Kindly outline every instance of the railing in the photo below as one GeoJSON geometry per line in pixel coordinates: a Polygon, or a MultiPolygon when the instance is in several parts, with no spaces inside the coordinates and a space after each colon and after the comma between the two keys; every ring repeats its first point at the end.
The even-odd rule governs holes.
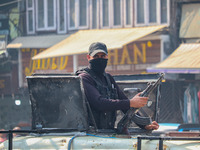
{"type": "Polygon", "coordinates": [[[168,137],[152,136],[138,136],[137,139],[137,150],[142,150],[142,140],[159,140],[159,150],[163,150],[163,141],[166,140],[179,140],[184,141],[182,140],[186,141],[195,140],[200,140],[200,137],[168,137]]]}
{"type": "Polygon", "coordinates": [[[22,133],[20,134],[25,133],[23,134],[29,133],[27,134],[34,133],[40,134],[47,133],[59,133],[68,132],[72,131],[70,132],[76,131],[76,129],[40,129],[42,130],[38,129],[40,130],[14,130],[0,131],[0,133],[7,134],[8,134],[8,149],[11,150],[13,149],[13,133],[22,133]]]}
{"type": "MultiPolygon", "coordinates": [[[[159,150],[163,150],[163,141],[168,140],[175,140],[188,141],[192,140],[191,141],[197,140],[195,141],[199,140],[200,142],[200,137],[169,137],[153,136],[138,136],[137,139],[137,150],[142,150],[142,140],[159,140],[159,150]]],[[[70,130],[62,129],[52,129],[54,130],[50,129],[51,130],[46,129],[44,130],[12,130],[4,131],[0,131],[0,133],[7,134],[8,134],[8,149],[11,150],[13,149],[13,133],[36,133],[40,134],[45,133],[62,133],[67,131],[68,133],[69,131],[70,130]]]]}

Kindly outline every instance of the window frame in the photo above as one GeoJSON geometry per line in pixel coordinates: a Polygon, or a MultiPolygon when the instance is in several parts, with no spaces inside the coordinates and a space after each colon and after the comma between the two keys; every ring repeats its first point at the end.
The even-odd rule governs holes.
{"type": "Polygon", "coordinates": [[[43,1],[41,0],[36,0],[36,30],[39,31],[45,31],[52,30],[56,30],[56,12],[57,14],[56,9],[56,0],[53,0],[54,14],[53,16],[54,20],[53,24],[55,24],[51,27],[48,27],[48,7],[47,9],[48,5],[48,0],[43,0],[44,2],[44,27],[41,28],[37,26],[39,25],[38,22],[39,24],[38,19],[39,19],[38,14],[39,16],[38,11],[38,1],[43,1]]]}
{"type": "Polygon", "coordinates": [[[108,26],[103,26],[103,0],[100,0],[100,28],[105,29],[111,28],[112,21],[111,17],[112,18],[111,14],[112,16],[112,6],[111,8],[112,4],[112,1],[110,0],[108,0],[108,6],[109,4],[108,9],[109,9],[108,14],[108,19],[109,21],[108,26]]]}
{"type": "MultiPolygon", "coordinates": [[[[67,18],[68,24],[68,30],[73,30],[77,28],[76,25],[76,16],[75,16],[75,20],[74,27],[71,27],[70,24],[70,0],[68,0],[67,3],[67,12],[68,10],[67,16],[68,20],[67,18]]],[[[75,15],[77,14],[76,9],[76,4],[77,0],[75,0],[75,7],[74,5],[75,9],[74,7],[75,11],[75,15]]]]}
{"type": "MultiPolygon", "coordinates": [[[[166,8],[167,6],[167,15],[166,13],[167,17],[167,23],[161,23],[164,24],[169,25],[170,23],[170,0],[167,0],[166,4],[167,2],[166,6],[167,4],[166,8]]],[[[160,16],[160,24],[161,22],[161,13],[159,14],[160,16]]],[[[161,2],[160,5],[161,6],[161,2]]],[[[160,8],[161,8],[162,7],[160,7],[160,8]]]]}
{"type": "Polygon", "coordinates": [[[160,7],[160,0],[156,0],[156,21],[154,22],[150,22],[150,11],[149,13],[150,9],[151,8],[148,8],[151,6],[149,5],[150,1],[151,0],[149,0],[147,1],[148,5],[145,6],[148,6],[150,6],[146,8],[148,9],[146,10],[148,10],[147,13],[147,18],[148,16],[147,22],[149,25],[153,25],[160,24],[159,22],[160,22],[159,20],[160,16],[159,18],[160,14],[160,9],[159,11],[160,7]]]}
{"type": "Polygon", "coordinates": [[[27,34],[34,34],[35,32],[35,19],[34,10],[35,10],[34,7],[35,9],[34,0],[32,0],[32,7],[28,7],[28,1],[30,0],[26,0],[26,19],[27,29],[26,27],[27,31],[27,34]],[[30,31],[29,28],[29,23],[30,25],[29,20],[29,11],[32,11],[32,18],[33,20],[32,21],[33,31],[30,31]]]}
{"type": "Polygon", "coordinates": [[[157,12],[156,17],[156,22],[152,23],[150,23],[149,12],[149,0],[144,0],[144,23],[137,23],[137,2],[138,0],[133,1],[135,2],[135,8],[134,6],[135,12],[135,26],[153,25],[169,25],[169,21],[170,9],[170,4],[169,0],[167,0],[166,4],[167,6],[166,5],[167,9],[167,22],[165,23],[161,23],[161,0],[156,0],[156,8],[157,12]]]}
{"type": "Polygon", "coordinates": [[[80,17],[79,14],[80,8],[79,10],[80,6],[79,8],[80,4],[80,0],[75,0],[75,26],[73,27],[70,26],[70,10],[69,12],[70,8],[69,10],[70,6],[70,1],[68,0],[67,3],[67,9],[68,11],[67,16],[68,20],[67,18],[68,24],[68,30],[72,30],[83,29],[87,29],[89,26],[89,0],[86,0],[86,26],[80,26],[79,17],[80,17]]]}
{"type": "Polygon", "coordinates": [[[64,0],[64,15],[63,13],[64,17],[64,30],[60,30],[60,10],[59,12],[60,8],[60,4],[59,6],[61,0],[57,0],[57,33],[66,33],[67,31],[67,4],[66,0],[64,0]]]}
{"type": "Polygon", "coordinates": [[[90,26],[90,29],[99,29],[100,25],[99,27],[100,22],[99,17],[100,19],[100,1],[99,0],[95,0],[96,2],[96,9],[97,7],[96,14],[96,28],[93,28],[93,0],[90,0],[90,4],[89,11],[90,9],[89,13],[90,11],[90,17],[89,15],[90,19],[89,17],[90,23],[89,22],[90,26]]]}
{"type": "Polygon", "coordinates": [[[127,27],[133,27],[133,13],[134,15],[133,10],[134,10],[133,7],[133,0],[130,0],[130,13],[131,11],[130,16],[130,23],[131,21],[130,25],[125,23],[127,22],[126,15],[127,15],[126,12],[126,4],[127,6],[126,0],[124,0],[124,9],[123,10],[124,14],[123,18],[124,16],[124,26],[127,27]]]}
{"type": "Polygon", "coordinates": [[[123,5],[124,1],[122,0],[120,0],[121,6],[120,4],[121,10],[120,14],[121,16],[121,21],[120,19],[121,24],[119,25],[115,25],[114,22],[114,17],[115,19],[114,14],[115,16],[114,11],[114,1],[116,0],[112,0],[112,7],[113,5],[112,10],[112,17],[111,18],[112,22],[112,26],[115,28],[119,28],[123,26],[123,5]]]}
{"type": "MultiPolygon", "coordinates": [[[[77,17],[78,21],[78,29],[85,29],[89,27],[89,0],[86,0],[86,25],[84,26],[80,26],[80,22],[79,19],[80,21],[80,16],[78,16],[78,19],[77,17]]],[[[82,0],[79,0],[78,3],[78,15],[79,15],[79,14],[80,8],[79,10],[80,6],[80,1],[82,0]]]]}

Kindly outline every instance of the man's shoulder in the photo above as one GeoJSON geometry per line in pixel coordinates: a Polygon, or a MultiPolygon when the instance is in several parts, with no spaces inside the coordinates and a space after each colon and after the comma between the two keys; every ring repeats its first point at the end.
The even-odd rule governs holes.
{"type": "Polygon", "coordinates": [[[90,77],[90,73],[89,75],[87,72],[83,72],[77,75],[84,78],[86,78],[90,77]]]}
{"type": "Polygon", "coordinates": [[[84,80],[91,80],[92,79],[90,75],[87,71],[87,68],[82,68],[84,69],[81,69],[77,71],[76,72],[75,74],[82,78],[84,80]]]}
{"type": "Polygon", "coordinates": [[[114,80],[113,76],[108,72],[106,72],[106,74],[110,79],[114,80]]]}
{"type": "Polygon", "coordinates": [[[77,76],[87,74],[87,72],[88,68],[83,68],[81,69],[76,71],[75,74],[75,75],[79,75],[77,76]]]}
{"type": "Polygon", "coordinates": [[[105,72],[107,75],[112,77],[112,76],[109,72],[105,72]]]}

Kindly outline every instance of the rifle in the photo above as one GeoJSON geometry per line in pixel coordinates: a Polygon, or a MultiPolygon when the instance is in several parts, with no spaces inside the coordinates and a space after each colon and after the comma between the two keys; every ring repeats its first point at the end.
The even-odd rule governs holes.
{"type": "MultiPolygon", "coordinates": [[[[119,122],[117,125],[117,131],[118,133],[122,133],[124,129],[128,127],[130,124],[132,119],[136,124],[145,125],[151,124],[151,122],[152,122],[150,117],[142,117],[136,114],[140,109],[143,109],[141,108],[130,108],[119,122]]],[[[159,85],[162,80],[164,76],[164,75],[165,74],[161,73],[159,78],[158,78],[156,82],[149,82],[147,87],[140,95],[140,97],[148,97],[149,94],[159,85]]],[[[150,106],[152,103],[152,101],[148,101],[147,104],[147,106],[150,106]]],[[[128,90],[131,90],[131,88],[127,89],[126,88],[126,92],[128,90]]]]}

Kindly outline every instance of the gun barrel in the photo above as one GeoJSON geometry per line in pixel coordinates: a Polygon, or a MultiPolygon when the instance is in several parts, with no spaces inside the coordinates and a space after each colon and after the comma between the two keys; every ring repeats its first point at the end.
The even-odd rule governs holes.
{"type": "Polygon", "coordinates": [[[142,92],[140,96],[142,97],[146,97],[156,88],[159,83],[160,85],[160,83],[162,80],[164,76],[164,75],[165,74],[161,73],[159,78],[158,78],[156,82],[149,82],[147,88],[142,92]]]}
{"type": "Polygon", "coordinates": [[[145,90],[140,94],[140,97],[147,97],[151,90],[153,86],[152,82],[151,84],[150,82],[149,84],[145,90]]]}

